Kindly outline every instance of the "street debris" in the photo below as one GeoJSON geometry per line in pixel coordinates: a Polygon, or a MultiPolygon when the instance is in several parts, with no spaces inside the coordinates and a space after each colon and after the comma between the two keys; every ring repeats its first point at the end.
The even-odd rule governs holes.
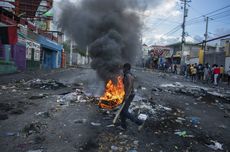
{"type": "Polygon", "coordinates": [[[22,132],[26,134],[26,136],[28,136],[34,133],[40,133],[41,129],[47,126],[45,125],[47,124],[44,124],[40,122],[33,122],[29,124],[28,124],[23,128],[22,132]]]}
{"type": "Polygon", "coordinates": [[[15,89],[12,90],[13,93],[18,91],[15,89]]]}
{"type": "Polygon", "coordinates": [[[87,122],[87,119],[77,119],[79,120],[74,120],[74,123],[79,124],[83,124],[87,122]]]}
{"type": "Polygon", "coordinates": [[[183,124],[183,122],[187,119],[185,119],[181,117],[177,117],[177,119],[175,121],[181,124],[183,124]]]}
{"type": "Polygon", "coordinates": [[[200,118],[198,117],[193,117],[195,116],[191,117],[190,118],[190,122],[194,125],[200,124],[200,118]]]}
{"type": "Polygon", "coordinates": [[[112,145],[111,148],[112,151],[118,151],[119,149],[120,148],[114,145],[112,145]]]}
{"type": "Polygon", "coordinates": [[[66,85],[64,85],[64,84],[54,80],[48,80],[36,79],[32,79],[34,80],[30,80],[24,83],[26,85],[32,88],[38,89],[51,90],[55,90],[66,87],[66,85]]]}
{"type": "Polygon", "coordinates": [[[212,143],[214,143],[206,146],[214,150],[223,150],[222,146],[224,145],[216,141],[211,140],[212,143]]]}
{"type": "Polygon", "coordinates": [[[148,116],[145,114],[139,114],[138,119],[145,121],[146,120],[148,116]]]}
{"type": "Polygon", "coordinates": [[[96,126],[101,126],[101,123],[91,122],[91,125],[96,126]]]}
{"type": "Polygon", "coordinates": [[[185,131],[175,131],[175,133],[173,133],[182,137],[188,137],[193,138],[195,136],[193,135],[187,135],[187,132],[185,131]]]}
{"type": "Polygon", "coordinates": [[[106,126],[107,128],[114,127],[116,126],[113,124],[108,125],[106,126]]]}
{"type": "Polygon", "coordinates": [[[82,90],[78,89],[74,90],[76,91],[63,95],[64,96],[59,95],[57,99],[57,102],[61,104],[59,105],[67,105],[67,106],[71,103],[82,103],[89,102],[93,100],[95,100],[95,98],[90,96],[88,96],[85,94],[84,93],[82,90]]]}
{"type": "Polygon", "coordinates": [[[1,86],[2,91],[3,90],[6,90],[8,88],[5,86],[1,86]]]}
{"type": "Polygon", "coordinates": [[[44,118],[48,118],[51,117],[52,114],[51,113],[46,111],[47,112],[36,112],[35,114],[36,116],[40,116],[44,118]]]}

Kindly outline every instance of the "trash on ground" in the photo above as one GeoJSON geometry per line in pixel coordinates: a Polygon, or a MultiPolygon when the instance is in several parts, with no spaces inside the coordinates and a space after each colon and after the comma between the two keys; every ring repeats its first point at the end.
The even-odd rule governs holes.
{"type": "Polygon", "coordinates": [[[115,127],[115,125],[113,124],[105,126],[108,128],[113,127],[115,127]]]}
{"type": "Polygon", "coordinates": [[[39,122],[33,122],[30,124],[25,125],[25,126],[22,131],[28,136],[34,133],[40,133],[40,131],[42,128],[43,127],[46,125],[39,122]]]}
{"type": "Polygon", "coordinates": [[[3,90],[6,90],[8,88],[5,86],[1,86],[2,91],[3,90]]]}
{"type": "Polygon", "coordinates": [[[223,150],[222,146],[224,145],[219,143],[219,142],[211,140],[211,142],[214,144],[207,145],[208,147],[214,150],[223,150]]]}
{"type": "Polygon", "coordinates": [[[145,121],[146,120],[148,116],[145,114],[139,114],[138,119],[145,121]]]}
{"type": "Polygon", "coordinates": [[[187,132],[185,131],[175,131],[175,133],[173,133],[182,137],[189,137],[193,138],[195,136],[193,135],[187,135],[187,132]]]}
{"type": "Polygon", "coordinates": [[[91,122],[91,125],[96,126],[101,126],[101,123],[99,123],[91,122]]]}
{"type": "Polygon", "coordinates": [[[35,79],[31,80],[27,82],[24,83],[24,84],[29,86],[30,87],[37,89],[52,90],[50,89],[54,90],[66,87],[64,84],[54,80],[46,80],[38,79],[35,79]]]}
{"type": "Polygon", "coordinates": [[[50,112],[39,112],[34,114],[37,116],[40,116],[44,118],[48,118],[52,116],[51,115],[50,112]]]}
{"type": "Polygon", "coordinates": [[[119,149],[119,147],[112,145],[111,148],[112,151],[118,151],[119,149]]]}
{"type": "Polygon", "coordinates": [[[183,124],[183,121],[187,120],[181,117],[177,117],[177,119],[175,121],[179,123],[183,124]]]}
{"type": "Polygon", "coordinates": [[[79,124],[86,123],[87,121],[87,119],[77,119],[79,120],[74,120],[74,123],[79,124]]]}
{"type": "Polygon", "coordinates": [[[195,116],[191,117],[190,118],[190,122],[194,125],[200,124],[200,118],[198,117],[193,117],[195,116]]]}
{"type": "Polygon", "coordinates": [[[17,90],[15,89],[13,89],[12,92],[17,92],[17,90]]]}
{"type": "Polygon", "coordinates": [[[61,104],[62,105],[69,105],[70,101],[72,103],[84,103],[91,100],[90,97],[89,97],[82,92],[82,90],[78,89],[77,89],[73,92],[69,93],[62,96],[58,96],[57,102],[61,104]]]}

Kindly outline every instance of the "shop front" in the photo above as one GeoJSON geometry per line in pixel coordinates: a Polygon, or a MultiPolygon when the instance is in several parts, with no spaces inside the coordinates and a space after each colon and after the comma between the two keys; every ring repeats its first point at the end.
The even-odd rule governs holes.
{"type": "Polygon", "coordinates": [[[42,68],[46,69],[50,69],[59,68],[61,67],[61,59],[63,47],[59,44],[46,38],[42,36],[39,36],[37,42],[39,42],[41,46],[41,54],[42,68]]]}

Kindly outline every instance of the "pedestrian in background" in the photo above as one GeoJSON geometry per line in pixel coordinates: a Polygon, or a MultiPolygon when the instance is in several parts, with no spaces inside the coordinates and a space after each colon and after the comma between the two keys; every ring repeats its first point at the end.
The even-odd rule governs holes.
{"type": "Polygon", "coordinates": [[[174,68],[174,73],[177,74],[177,65],[175,63],[174,68]]]}
{"type": "Polygon", "coordinates": [[[215,64],[213,64],[211,70],[211,83],[214,83],[214,74],[215,64]]]}
{"type": "Polygon", "coordinates": [[[224,81],[223,80],[224,74],[224,68],[222,64],[220,67],[220,75],[219,79],[220,77],[220,82],[224,81]]]}
{"type": "Polygon", "coordinates": [[[191,73],[192,77],[191,75],[192,79],[192,82],[195,82],[196,80],[197,70],[195,66],[193,64],[190,69],[191,69],[191,73]]]}
{"type": "Polygon", "coordinates": [[[198,77],[198,80],[203,80],[204,70],[203,72],[204,68],[203,70],[203,66],[204,65],[200,64],[199,63],[197,73],[198,77]]]}
{"type": "Polygon", "coordinates": [[[218,85],[218,78],[220,74],[220,67],[219,69],[218,65],[215,65],[213,70],[214,78],[214,85],[218,85]]]}
{"type": "Polygon", "coordinates": [[[208,64],[206,64],[204,70],[204,80],[207,84],[210,80],[211,72],[208,64]]]}
{"type": "Polygon", "coordinates": [[[187,71],[187,78],[190,79],[191,77],[191,66],[192,65],[188,64],[187,71]]]}

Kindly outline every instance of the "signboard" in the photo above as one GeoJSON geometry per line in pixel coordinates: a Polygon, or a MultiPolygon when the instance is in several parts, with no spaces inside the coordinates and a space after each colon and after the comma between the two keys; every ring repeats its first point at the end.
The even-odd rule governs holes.
{"type": "Polygon", "coordinates": [[[151,50],[149,51],[152,53],[149,53],[153,56],[160,57],[166,57],[171,56],[173,52],[171,48],[162,46],[151,46],[151,50]]]}
{"type": "Polygon", "coordinates": [[[33,57],[34,61],[40,61],[40,44],[37,43],[33,41],[27,40],[26,41],[26,59],[31,60],[32,58],[32,51],[34,51],[34,55],[33,57]]]}
{"type": "Polygon", "coordinates": [[[40,61],[40,45],[36,43],[34,43],[34,60],[36,61],[40,61]]]}

